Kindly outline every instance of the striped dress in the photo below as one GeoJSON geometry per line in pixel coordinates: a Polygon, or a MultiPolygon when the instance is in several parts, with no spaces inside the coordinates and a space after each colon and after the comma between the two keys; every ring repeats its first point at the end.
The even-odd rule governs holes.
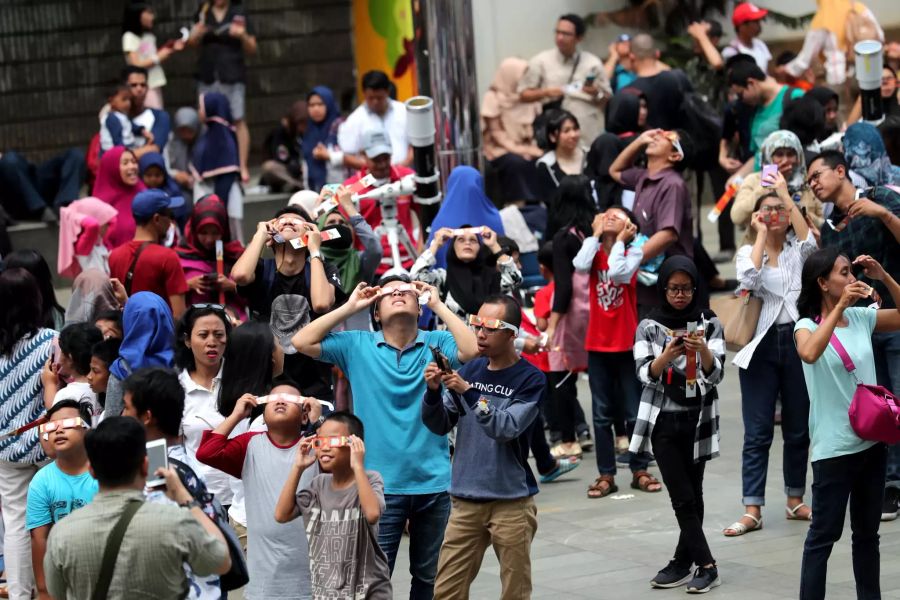
{"type": "MultiPolygon", "coordinates": [[[[52,342],[57,332],[50,329],[40,329],[33,335],[24,337],[16,343],[9,354],[0,356],[0,433],[20,427],[38,418],[45,410],[43,395],[43,388],[40,376],[43,367],[52,352],[52,342]]],[[[34,464],[47,459],[38,441],[38,429],[34,428],[20,436],[0,440],[0,461],[27,464],[34,464]]]]}

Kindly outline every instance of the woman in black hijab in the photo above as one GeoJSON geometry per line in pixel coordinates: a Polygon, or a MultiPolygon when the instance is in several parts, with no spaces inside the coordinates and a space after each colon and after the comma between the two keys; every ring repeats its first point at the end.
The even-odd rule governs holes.
{"type": "Polygon", "coordinates": [[[594,180],[600,211],[612,205],[621,204],[622,187],[609,176],[609,168],[617,155],[645,128],[647,115],[647,104],[645,96],[636,88],[624,88],[610,100],[606,122],[606,131],[593,141],[588,153],[585,174],[594,180]]]}

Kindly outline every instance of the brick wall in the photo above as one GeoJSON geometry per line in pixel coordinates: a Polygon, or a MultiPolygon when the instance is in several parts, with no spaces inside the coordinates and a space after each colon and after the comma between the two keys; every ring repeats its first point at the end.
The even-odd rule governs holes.
{"type": "MultiPolygon", "coordinates": [[[[35,161],[71,146],[86,148],[91,137],[99,128],[97,113],[105,101],[105,91],[125,64],[121,48],[121,23],[124,0],[9,0],[3,4],[0,31],[0,150],[15,149],[35,161]]],[[[258,53],[248,60],[247,115],[255,151],[268,131],[278,120],[292,102],[318,83],[330,86],[337,95],[353,85],[353,65],[350,0],[248,0],[243,4],[258,38],[258,53]]],[[[193,75],[197,51],[188,49],[164,63],[168,83],[164,90],[166,108],[172,113],[179,106],[196,103],[193,75]]],[[[159,44],[177,36],[178,28],[190,25],[199,0],[155,0],[157,22],[154,29],[159,44]]]]}

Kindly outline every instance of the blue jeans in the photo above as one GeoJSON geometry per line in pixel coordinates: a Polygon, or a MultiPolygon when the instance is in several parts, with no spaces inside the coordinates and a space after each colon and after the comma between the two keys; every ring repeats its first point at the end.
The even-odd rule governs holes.
{"type": "MultiPolygon", "coordinates": [[[[896,393],[900,392],[900,332],[891,332],[889,333],[874,333],[872,338],[878,385],[879,384],[896,393]]],[[[890,487],[900,489],[900,444],[896,444],[888,448],[886,480],[886,487],[890,487]]]]}
{"type": "Polygon", "coordinates": [[[765,506],[765,490],[770,448],[774,437],[774,418],[776,401],[780,396],[782,404],[783,470],[785,495],[793,497],[802,497],[805,492],[809,440],[809,400],[801,363],[794,344],[792,324],[772,325],[756,348],[748,368],[738,370],[742,396],[742,411],[744,430],[742,475],[743,501],[744,506],[765,506]]]}
{"type": "Polygon", "coordinates": [[[886,447],[880,443],[862,452],[813,462],[812,509],[814,517],[810,525],[804,547],[801,571],[800,600],[817,600],[826,598],[826,580],[827,562],[834,544],[841,538],[847,506],[849,502],[852,537],[852,560],[858,600],[880,600],[880,570],[879,531],[886,459],[886,447]]]}
{"type": "Polygon", "coordinates": [[[387,557],[392,574],[401,539],[407,520],[409,523],[410,546],[409,548],[411,581],[410,600],[432,600],[440,549],[449,517],[451,505],[449,493],[445,492],[431,494],[411,495],[385,494],[385,510],[380,519],[378,542],[387,557]]]}
{"type": "MultiPolygon", "coordinates": [[[[640,400],[641,387],[635,375],[632,352],[592,352],[588,352],[588,368],[589,382],[592,398],[592,409],[597,467],[600,475],[616,475],[615,440],[613,426],[616,420],[623,414],[629,437],[633,429],[640,400]]],[[[632,472],[646,470],[649,463],[646,454],[636,455],[629,452],[629,466],[632,472]]]]}

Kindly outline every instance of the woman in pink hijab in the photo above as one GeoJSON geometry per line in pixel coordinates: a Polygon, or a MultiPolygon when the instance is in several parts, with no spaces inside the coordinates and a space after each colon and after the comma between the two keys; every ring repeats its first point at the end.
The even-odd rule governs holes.
{"type": "Polygon", "coordinates": [[[108,261],[109,251],[107,244],[109,230],[114,228],[117,217],[117,210],[105,202],[95,197],[87,197],[73,202],[60,210],[60,234],[57,266],[59,274],[64,277],[75,278],[84,270],[95,269],[109,275],[108,261]]]}
{"type": "Polygon", "coordinates": [[[116,146],[104,153],[101,159],[97,177],[93,190],[93,195],[115,208],[118,213],[115,224],[109,234],[108,243],[110,248],[115,248],[132,240],[135,230],[135,224],[130,206],[135,195],[146,188],[139,176],[138,160],[131,151],[122,146],[116,146]]]}

